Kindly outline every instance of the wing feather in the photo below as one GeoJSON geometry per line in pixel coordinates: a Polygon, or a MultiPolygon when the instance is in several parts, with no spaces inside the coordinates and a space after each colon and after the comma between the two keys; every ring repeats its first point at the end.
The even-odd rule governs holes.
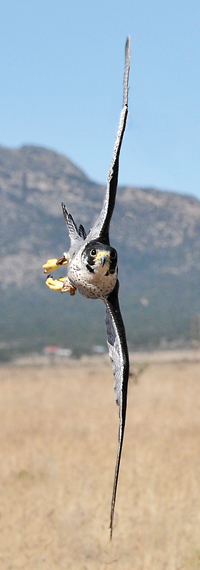
{"type": "Polygon", "coordinates": [[[100,238],[105,243],[109,243],[109,227],[114,207],[118,181],[119,159],[120,151],[125,129],[128,112],[128,92],[129,88],[128,85],[130,65],[130,38],[128,37],[126,42],[125,53],[125,64],[124,81],[123,102],[123,106],[120,117],[119,124],[110,167],[108,174],[106,194],[101,212],[93,227],[90,231],[87,237],[87,241],[100,238]]]}
{"type": "Polygon", "coordinates": [[[115,288],[105,301],[106,307],[106,317],[107,339],[109,354],[111,360],[114,378],[114,387],[116,402],[119,407],[119,423],[118,448],[113,485],[113,490],[111,503],[110,524],[110,538],[112,538],[113,522],[116,498],[118,480],[121,456],[126,416],[127,396],[127,392],[129,372],[129,361],[125,330],[119,306],[118,296],[119,282],[117,282],[115,288]]]}
{"type": "Polygon", "coordinates": [[[71,245],[70,249],[70,253],[71,257],[74,253],[76,253],[80,247],[84,242],[86,235],[85,229],[81,224],[78,229],[74,220],[72,216],[67,210],[64,204],[62,202],[62,206],[63,214],[65,219],[69,234],[71,245]]]}

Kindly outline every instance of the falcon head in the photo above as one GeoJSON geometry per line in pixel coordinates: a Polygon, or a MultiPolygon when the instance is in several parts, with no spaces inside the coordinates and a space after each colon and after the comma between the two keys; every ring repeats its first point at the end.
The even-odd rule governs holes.
{"type": "Polygon", "coordinates": [[[93,240],[87,244],[83,251],[82,256],[82,261],[89,272],[94,274],[98,274],[102,276],[112,275],[113,273],[117,274],[117,251],[112,247],[108,245],[105,245],[95,240],[93,240]]]}

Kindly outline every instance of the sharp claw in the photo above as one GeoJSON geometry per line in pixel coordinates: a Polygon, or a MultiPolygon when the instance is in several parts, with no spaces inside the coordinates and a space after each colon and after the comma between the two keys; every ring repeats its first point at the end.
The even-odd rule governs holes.
{"type": "Polygon", "coordinates": [[[49,272],[58,268],[57,261],[59,260],[55,259],[50,259],[43,265],[44,271],[44,273],[49,273],[49,272]]]}
{"type": "Polygon", "coordinates": [[[46,280],[46,285],[51,289],[55,291],[58,291],[62,293],[66,292],[70,292],[70,295],[74,296],[76,292],[76,288],[71,285],[67,285],[66,283],[66,279],[62,277],[60,279],[56,280],[57,279],[54,280],[52,276],[48,276],[46,280]]]}
{"type": "Polygon", "coordinates": [[[57,291],[62,291],[64,288],[64,278],[61,278],[57,280],[54,280],[53,277],[49,276],[46,280],[46,285],[51,289],[57,291]]]}
{"type": "Polygon", "coordinates": [[[44,271],[44,273],[48,273],[51,271],[58,269],[61,265],[65,265],[68,264],[69,260],[68,258],[68,254],[64,254],[61,258],[57,259],[56,258],[52,259],[50,259],[43,265],[44,271]]]}

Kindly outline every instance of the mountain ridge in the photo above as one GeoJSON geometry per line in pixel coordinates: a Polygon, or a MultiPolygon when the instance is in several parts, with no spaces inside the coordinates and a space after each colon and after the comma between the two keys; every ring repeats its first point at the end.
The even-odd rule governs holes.
{"type": "MultiPolygon", "coordinates": [[[[129,331],[131,327],[131,319],[139,318],[141,322],[137,333],[131,333],[132,342],[140,342],[142,325],[146,331],[146,336],[142,332],[142,344],[147,343],[149,326],[158,342],[161,335],[181,336],[181,331],[189,338],[190,316],[200,311],[198,288],[200,284],[200,201],[194,197],[156,189],[125,186],[119,186],[111,226],[111,242],[119,251],[119,271],[122,294],[122,302],[128,315],[129,331]],[[167,303],[175,307],[174,313],[166,326],[166,309],[167,303]],[[148,301],[145,309],[139,299],[145,297],[148,301]],[[183,293],[178,302],[178,289],[183,293]],[[157,333],[158,319],[160,314],[160,323],[157,333]],[[153,318],[156,326],[152,327],[153,318]],[[125,301],[123,289],[127,298],[125,301]],[[183,305],[187,302],[187,308],[183,305]]],[[[101,209],[105,193],[105,186],[95,183],[66,157],[52,150],[32,145],[25,145],[18,149],[10,149],[0,148],[1,243],[0,285],[4,301],[4,315],[9,313],[9,302],[15,307],[15,298],[20,297],[22,315],[25,296],[31,302],[31,291],[34,290],[35,300],[38,312],[42,302],[46,312],[49,297],[44,285],[42,266],[47,258],[60,256],[70,246],[60,204],[63,200],[77,224],[82,223],[88,232],[101,209]]],[[[13,319],[13,331],[4,324],[4,333],[14,337],[20,318],[19,310],[17,320],[13,319]]],[[[54,293],[51,293],[53,306],[60,306],[60,301],[54,301],[54,293]]],[[[29,319],[31,324],[32,312],[30,311],[29,319]]],[[[83,311],[78,301],[79,311],[83,311]]],[[[94,309],[87,308],[93,313],[94,309]]]]}

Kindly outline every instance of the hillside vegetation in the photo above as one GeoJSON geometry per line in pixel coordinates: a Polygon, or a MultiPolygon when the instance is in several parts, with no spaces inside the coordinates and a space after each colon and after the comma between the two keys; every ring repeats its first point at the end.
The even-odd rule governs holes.
{"type": "MultiPolygon", "coordinates": [[[[17,350],[39,349],[50,343],[71,347],[76,352],[89,351],[92,344],[105,344],[104,309],[101,303],[83,300],[78,294],[73,298],[67,295],[57,295],[46,288],[42,267],[47,258],[60,256],[69,248],[69,241],[61,209],[62,200],[78,223],[83,223],[87,232],[101,208],[106,188],[94,183],[66,157],[47,149],[33,146],[25,146],[19,149],[0,148],[1,239],[1,259],[0,270],[1,292],[0,341],[6,358],[12,345],[17,350]],[[84,329],[87,321],[87,337],[84,329]]],[[[111,228],[111,243],[118,249],[119,257],[120,299],[130,347],[155,346],[161,342],[178,340],[183,343],[198,339],[198,315],[200,308],[200,203],[196,198],[150,188],[119,187],[111,228]]]]}

